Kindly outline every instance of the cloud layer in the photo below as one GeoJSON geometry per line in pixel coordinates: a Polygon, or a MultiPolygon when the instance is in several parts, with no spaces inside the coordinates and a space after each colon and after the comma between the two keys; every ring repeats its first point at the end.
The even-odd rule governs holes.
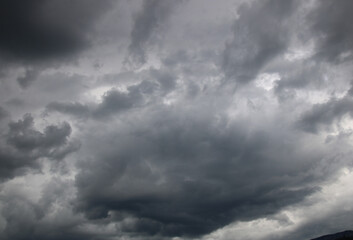
{"type": "Polygon", "coordinates": [[[34,239],[49,240],[176,239],[220,240],[233,239],[308,239],[321,235],[350,228],[352,209],[350,202],[353,193],[347,190],[352,174],[352,134],[353,130],[352,43],[353,30],[349,23],[351,2],[258,0],[246,1],[221,0],[165,1],[73,1],[39,0],[24,3],[17,1],[1,1],[0,20],[0,86],[0,238],[6,240],[34,239]]]}

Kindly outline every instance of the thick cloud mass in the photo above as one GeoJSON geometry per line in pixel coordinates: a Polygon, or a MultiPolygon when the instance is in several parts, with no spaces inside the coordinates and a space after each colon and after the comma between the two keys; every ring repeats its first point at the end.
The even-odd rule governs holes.
{"type": "Polygon", "coordinates": [[[1,165],[0,179],[6,179],[11,178],[19,174],[23,174],[24,171],[32,168],[36,169],[40,168],[40,164],[39,159],[44,157],[54,160],[61,160],[68,154],[75,151],[79,148],[79,144],[74,142],[69,142],[68,139],[71,133],[71,128],[69,124],[65,122],[60,126],[51,125],[46,127],[43,133],[35,129],[33,125],[34,125],[33,117],[27,113],[23,118],[24,119],[17,122],[9,122],[9,131],[5,134],[3,134],[3,139],[1,142],[0,154],[1,158],[0,167],[1,165]]]}
{"type": "Polygon", "coordinates": [[[11,57],[22,58],[32,60],[70,54],[84,47],[86,43],[86,35],[85,31],[89,26],[91,22],[107,3],[92,1],[68,1],[46,0],[22,1],[2,0],[0,9],[0,26],[1,30],[0,37],[0,47],[2,54],[7,54],[11,57]]]}
{"type": "Polygon", "coordinates": [[[352,1],[215,0],[130,0],[108,1],[78,0],[0,0],[0,239],[9,240],[121,240],[234,240],[261,240],[310,239],[318,236],[351,228],[353,212],[352,199],[353,88],[352,75],[353,30],[350,24],[352,1]]]}
{"type": "Polygon", "coordinates": [[[104,147],[91,161],[80,166],[84,169],[77,177],[77,186],[79,190],[79,208],[85,211],[88,217],[93,218],[108,217],[108,211],[128,213],[138,218],[131,228],[136,231],[172,236],[179,235],[197,235],[207,233],[234,220],[242,220],[274,213],[277,209],[299,200],[315,189],[311,183],[315,180],[309,166],[318,162],[325,152],[310,153],[304,151],[298,135],[290,135],[286,132],[274,133],[267,129],[256,129],[248,131],[244,122],[230,121],[225,116],[219,116],[222,120],[216,120],[217,111],[208,112],[198,112],[198,117],[192,114],[193,109],[186,112],[182,108],[173,110],[165,109],[151,116],[147,115],[142,122],[133,122],[133,128],[112,133],[101,140],[116,147],[112,149],[104,147]],[[307,176],[306,183],[297,175],[298,171],[307,176]],[[96,179],[98,182],[92,183],[91,179],[96,179]]]}

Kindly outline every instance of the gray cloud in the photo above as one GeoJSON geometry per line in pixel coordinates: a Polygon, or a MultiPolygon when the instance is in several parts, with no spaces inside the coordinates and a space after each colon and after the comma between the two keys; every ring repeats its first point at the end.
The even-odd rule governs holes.
{"type": "Polygon", "coordinates": [[[141,10],[136,17],[133,28],[131,34],[131,42],[129,46],[129,55],[126,61],[133,66],[139,67],[145,63],[147,58],[146,54],[146,50],[148,46],[148,42],[157,29],[166,21],[174,7],[178,2],[181,2],[181,0],[173,1],[154,0],[150,1],[143,1],[143,5],[141,10]]]}
{"type": "Polygon", "coordinates": [[[133,86],[128,88],[128,93],[126,93],[119,91],[113,89],[105,93],[102,101],[94,111],[93,113],[97,118],[108,116],[113,113],[119,112],[124,110],[129,109],[135,106],[140,102],[142,97],[138,87],[133,86]]]}
{"type": "MultiPolygon", "coordinates": [[[[314,219],[292,231],[289,232],[283,236],[279,237],[274,236],[268,239],[286,239],[290,240],[303,239],[313,239],[325,235],[327,235],[344,231],[350,228],[350,224],[347,224],[352,221],[352,210],[339,209],[335,209],[335,211],[328,214],[323,217],[322,216],[318,217],[313,216],[314,219]]],[[[328,209],[322,209],[325,211],[328,209]]]]}
{"type": "Polygon", "coordinates": [[[310,111],[304,113],[301,119],[298,123],[299,126],[306,131],[316,133],[320,130],[320,128],[325,126],[330,127],[336,120],[340,121],[339,120],[348,113],[352,118],[353,114],[353,101],[351,96],[346,96],[340,99],[330,99],[328,102],[314,105],[310,111]]]}
{"type": "Polygon", "coordinates": [[[344,0],[338,3],[336,2],[326,1],[320,2],[317,7],[308,17],[312,24],[312,28],[315,32],[315,36],[317,36],[317,53],[315,57],[333,62],[339,62],[353,59],[351,52],[353,45],[353,27],[348,23],[352,20],[352,16],[350,10],[353,6],[352,2],[348,0],[344,0]],[[346,56],[343,54],[349,54],[346,56]]]}
{"type": "Polygon", "coordinates": [[[80,103],[74,102],[70,103],[52,102],[48,104],[46,108],[48,112],[56,111],[65,114],[67,114],[80,117],[84,117],[88,115],[90,111],[89,107],[80,103]]]}
{"type": "Polygon", "coordinates": [[[176,76],[174,76],[171,72],[164,70],[165,71],[160,71],[153,69],[152,68],[151,73],[152,77],[155,78],[160,85],[163,92],[167,93],[170,91],[175,89],[176,85],[176,76]]]}
{"type": "Polygon", "coordinates": [[[113,115],[132,108],[137,107],[142,100],[142,96],[138,86],[134,86],[129,88],[127,93],[114,89],[109,90],[103,95],[101,103],[97,104],[86,105],[76,102],[52,102],[47,105],[46,110],[48,112],[53,112],[53,111],[74,116],[81,118],[94,117],[92,118],[99,119],[106,118],[113,115]]]}
{"type": "Polygon", "coordinates": [[[124,91],[113,88],[103,94],[101,102],[97,104],[93,103],[88,104],[84,104],[77,102],[51,102],[46,106],[46,110],[48,113],[53,112],[57,112],[82,118],[88,118],[103,119],[134,108],[142,107],[153,101],[155,98],[159,99],[177,88],[176,83],[177,77],[173,71],[168,71],[165,69],[155,69],[151,68],[147,73],[148,80],[144,80],[141,82],[130,86],[124,91]]]}
{"type": "Polygon", "coordinates": [[[1,211],[3,217],[6,224],[5,228],[0,233],[1,238],[5,240],[16,239],[28,239],[53,240],[66,239],[70,240],[93,239],[93,236],[86,234],[78,229],[83,220],[79,217],[74,217],[72,212],[68,211],[67,201],[73,193],[69,181],[63,181],[58,179],[54,179],[46,183],[45,182],[44,193],[37,203],[29,200],[25,195],[20,192],[13,191],[11,188],[1,195],[3,207],[1,211]],[[56,215],[56,219],[51,219],[50,214],[55,214],[59,208],[62,214],[56,215]]]}
{"type": "Polygon", "coordinates": [[[80,144],[68,140],[71,133],[71,128],[69,124],[64,122],[61,126],[50,125],[45,128],[43,133],[34,128],[34,122],[32,116],[27,114],[22,118],[24,119],[16,122],[9,122],[9,129],[7,133],[3,135],[3,141],[1,141],[0,149],[1,161],[0,163],[1,167],[1,172],[0,177],[2,180],[12,178],[17,175],[21,175],[26,171],[30,169],[39,169],[40,165],[39,158],[47,158],[55,160],[60,160],[68,154],[78,150],[80,144]]]}
{"type": "Polygon", "coordinates": [[[324,84],[324,75],[323,77],[324,72],[323,70],[324,66],[319,66],[321,65],[314,64],[310,61],[306,60],[307,61],[301,61],[300,63],[292,65],[293,69],[285,69],[285,74],[281,80],[276,82],[275,93],[280,97],[284,93],[289,90],[303,89],[308,88],[312,88],[316,89],[321,87],[320,86],[324,84]]]}
{"type": "Polygon", "coordinates": [[[27,88],[32,82],[36,80],[38,73],[36,70],[31,69],[27,69],[24,76],[17,78],[17,81],[19,85],[23,88],[27,88]]]}
{"type": "Polygon", "coordinates": [[[42,71],[49,68],[72,63],[76,61],[82,51],[91,48],[96,37],[94,28],[96,23],[100,16],[107,11],[112,4],[110,0],[101,2],[76,0],[74,1],[66,0],[62,1],[54,0],[37,0],[25,2],[20,1],[2,0],[0,14],[0,26],[1,30],[0,35],[1,72],[5,77],[8,73],[8,70],[12,69],[27,68],[25,75],[16,79],[23,90],[30,85],[42,71]]]}
{"type": "Polygon", "coordinates": [[[286,21],[295,9],[296,5],[295,1],[286,1],[270,0],[245,4],[238,9],[240,17],[236,20],[233,28],[234,36],[232,40],[226,44],[223,56],[222,68],[225,73],[226,77],[241,83],[249,82],[255,78],[263,66],[281,53],[286,49],[288,40],[288,26],[286,21]]]}
{"type": "MultiPolygon", "coordinates": [[[[224,234],[228,229],[246,225],[275,230],[270,239],[299,239],[316,235],[322,227],[336,232],[351,220],[348,212],[327,204],[332,221],[326,222],[315,214],[323,209],[310,208],[310,216],[293,217],[282,212],[308,209],[308,200],[324,191],[326,186],[351,169],[352,115],[353,111],[352,62],[350,55],[352,30],[343,19],[349,19],[349,2],[256,0],[250,1],[213,1],[197,0],[185,2],[156,0],[148,1],[122,0],[117,2],[39,0],[21,4],[17,1],[2,1],[0,25],[4,30],[0,35],[1,70],[0,89],[0,239],[9,240],[31,239],[50,240],[68,239],[109,240],[123,239],[134,240],[208,239],[206,234],[217,240],[233,239],[238,236],[224,234]]],[[[342,201],[342,209],[349,206],[348,201],[342,201]]],[[[318,206],[326,200],[316,197],[318,206]]]]}
{"type": "Polygon", "coordinates": [[[7,115],[8,117],[8,112],[3,108],[0,106],[0,121],[6,117],[7,115]]]}
{"type": "Polygon", "coordinates": [[[85,212],[90,219],[105,218],[114,222],[114,214],[128,214],[137,218],[130,230],[142,234],[173,236],[196,236],[207,233],[236,220],[247,220],[272,214],[285,206],[299,201],[309,194],[316,190],[314,182],[320,179],[314,176],[307,164],[318,163],[325,153],[318,151],[309,153],[303,152],[300,137],[284,131],[280,134],[264,130],[249,132],[245,129],[246,123],[238,122],[227,122],[226,118],[217,123],[212,114],[218,115],[213,108],[208,114],[205,109],[198,112],[198,117],[192,114],[193,110],[186,112],[181,107],[173,111],[165,109],[140,121],[125,120],[130,125],[124,125],[117,131],[104,136],[107,142],[115,148],[104,147],[89,161],[81,163],[82,172],[78,175],[76,183],[79,191],[78,209],[85,212]],[[305,163],[301,159],[311,159],[305,163]],[[90,179],[96,180],[93,185],[90,179]]]}
{"type": "MultiPolygon", "coordinates": [[[[86,91],[91,79],[85,76],[77,74],[70,74],[62,72],[56,73],[48,73],[45,69],[43,72],[39,69],[38,74],[35,80],[31,82],[30,86],[24,89],[19,87],[15,77],[11,78],[5,79],[3,83],[3,88],[0,89],[0,101],[4,102],[4,106],[8,107],[14,118],[18,118],[27,112],[41,112],[43,107],[51,102],[62,101],[66,101],[71,102],[77,100],[86,91]]],[[[14,76],[22,77],[22,71],[14,76]]]]}

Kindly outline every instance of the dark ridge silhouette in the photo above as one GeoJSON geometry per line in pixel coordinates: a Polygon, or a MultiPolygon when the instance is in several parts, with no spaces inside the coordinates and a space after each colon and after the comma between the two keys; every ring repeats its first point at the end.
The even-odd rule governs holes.
{"type": "Polygon", "coordinates": [[[327,235],[312,239],[310,240],[353,240],[353,231],[349,230],[348,230],[346,231],[345,231],[333,234],[327,235]]]}

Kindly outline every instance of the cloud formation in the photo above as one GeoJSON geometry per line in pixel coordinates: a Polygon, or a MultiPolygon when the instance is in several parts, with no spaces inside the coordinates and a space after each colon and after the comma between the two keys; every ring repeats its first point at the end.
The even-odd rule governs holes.
{"type": "Polygon", "coordinates": [[[245,130],[246,122],[229,121],[225,116],[219,116],[223,119],[219,121],[212,115],[218,112],[213,109],[211,114],[199,110],[197,118],[191,113],[197,109],[186,111],[181,107],[174,110],[163,109],[152,115],[144,112],[143,122],[127,119],[129,125],[123,124],[100,141],[116,147],[112,149],[103,147],[88,163],[82,163],[82,171],[77,178],[79,209],[85,212],[88,218],[107,218],[114,222],[114,214],[126,213],[136,218],[135,223],[130,227],[130,231],[145,233],[154,235],[179,236],[195,236],[207,233],[235,220],[245,220],[268,215],[287,205],[299,201],[309,193],[315,190],[313,183],[316,180],[306,164],[299,159],[307,159],[309,164],[318,163],[323,156],[318,150],[311,153],[304,150],[299,136],[289,136],[282,129],[282,135],[261,129],[254,129],[251,133],[245,130]],[[301,182],[303,175],[307,176],[306,182],[301,182]],[[90,179],[96,179],[96,184],[92,184],[90,179]]]}
{"type": "Polygon", "coordinates": [[[352,177],[353,104],[352,69],[352,29],[347,22],[350,18],[351,1],[317,1],[243,0],[143,1],[137,0],[101,1],[37,0],[23,3],[5,0],[0,2],[0,64],[0,239],[87,240],[142,240],[210,240],[247,239],[256,240],[309,239],[317,236],[350,228],[353,194],[349,187],[352,177]]]}
{"type": "Polygon", "coordinates": [[[41,164],[39,160],[42,158],[47,158],[53,160],[61,160],[68,154],[78,150],[80,145],[76,142],[68,141],[71,133],[71,128],[69,124],[65,122],[58,126],[54,125],[48,125],[42,133],[34,128],[34,122],[33,117],[29,114],[25,114],[23,119],[16,122],[10,122],[8,133],[4,134],[1,143],[0,153],[1,157],[1,170],[0,179],[4,180],[15,177],[17,175],[25,174],[26,171],[30,169],[40,169],[41,164]]]}

